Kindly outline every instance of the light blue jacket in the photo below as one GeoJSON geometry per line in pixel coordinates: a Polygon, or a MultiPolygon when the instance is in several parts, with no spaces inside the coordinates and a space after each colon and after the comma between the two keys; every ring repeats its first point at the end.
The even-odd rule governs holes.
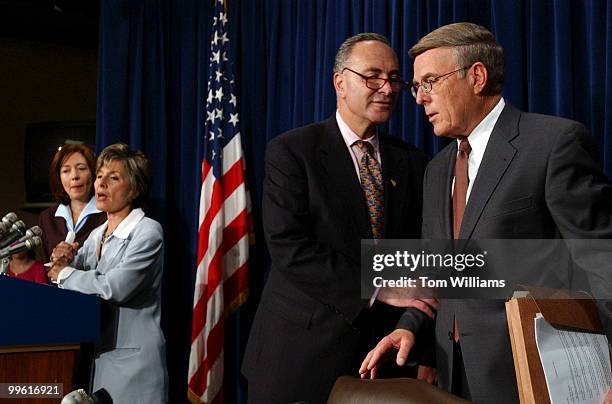
{"type": "Polygon", "coordinates": [[[163,231],[160,224],[144,215],[142,209],[134,209],[120,224],[102,246],[102,239],[107,223],[95,229],[79,250],[71,266],[64,269],[60,275],[60,287],[88,294],[95,294],[109,303],[104,305],[102,313],[102,334],[101,343],[96,352],[94,379],[94,392],[103,387],[109,392],[115,404],[167,403],[168,378],[166,369],[165,340],[160,326],[161,302],[161,285],[163,265],[163,231]],[[103,252],[99,261],[97,252],[101,247],[103,252]]]}

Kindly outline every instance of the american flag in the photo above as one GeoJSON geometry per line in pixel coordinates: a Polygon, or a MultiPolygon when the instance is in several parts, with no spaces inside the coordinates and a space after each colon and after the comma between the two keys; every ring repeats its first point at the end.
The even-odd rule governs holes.
{"type": "Polygon", "coordinates": [[[252,225],[249,194],[245,182],[244,162],[242,149],[236,96],[230,63],[228,59],[228,22],[223,0],[216,0],[207,91],[204,152],[200,201],[198,248],[196,276],[194,296],[191,347],[188,375],[188,395],[192,403],[223,403],[224,347],[224,319],[246,300],[248,293],[247,265],[249,252],[249,236],[252,225]]]}

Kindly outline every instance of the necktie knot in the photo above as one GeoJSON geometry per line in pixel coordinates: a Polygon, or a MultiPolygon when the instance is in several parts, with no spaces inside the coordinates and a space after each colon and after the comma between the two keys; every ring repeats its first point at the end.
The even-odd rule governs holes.
{"type": "Polygon", "coordinates": [[[459,146],[459,151],[464,153],[469,156],[470,153],[472,149],[467,137],[465,137],[461,139],[459,146]]]}
{"type": "Polygon", "coordinates": [[[360,149],[362,153],[366,153],[370,155],[373,155],[373,148],[372,143],[361,140],[355,141],[355,145],[360,149]]]}

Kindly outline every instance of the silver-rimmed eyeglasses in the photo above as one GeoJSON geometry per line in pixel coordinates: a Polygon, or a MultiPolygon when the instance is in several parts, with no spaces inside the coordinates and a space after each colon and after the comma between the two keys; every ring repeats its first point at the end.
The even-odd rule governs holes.
{"type": "Polygon", "coordinates": [[[411,92],[412,96],[416,99],[417,98],[419,87],[423,93],[427,94],[431,92],[434,84],[441,79],[463,70],[470,68],[472,66],[466,66],[456,70],[437,76],[428,78],[424,80],[419,83],[415,82],[411,84],[411,92]]]}

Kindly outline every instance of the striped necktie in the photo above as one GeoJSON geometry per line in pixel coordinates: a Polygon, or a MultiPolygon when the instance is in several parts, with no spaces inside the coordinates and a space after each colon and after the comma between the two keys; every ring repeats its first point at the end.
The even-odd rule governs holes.
{"type": "Polygon", "coordinates": [[[382,237],[384,222],[384,186],[381,167],[379,162],[374,157],[373,147],[371,143],[360,140],[354,143],[363,153],[358,165],[361,185],[367,204],[373,238],[377,239],[382,237]]]}

